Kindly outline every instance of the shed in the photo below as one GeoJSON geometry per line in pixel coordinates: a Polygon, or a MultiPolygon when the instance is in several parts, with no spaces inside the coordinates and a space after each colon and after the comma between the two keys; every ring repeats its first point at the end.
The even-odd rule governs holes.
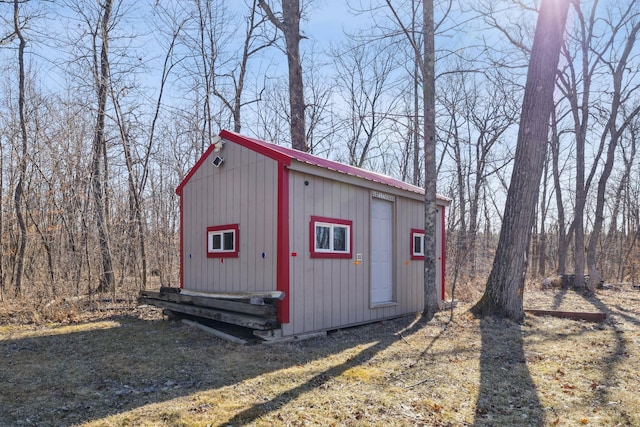
{"type": "MultiPolygon", "coordinates": [[[[293,337],[392,318],[421,311],[424,305],[423,288],[424,190],[396,179],[228,131],[222,131],[175,190],[180,197],[180,244],[181,294],[200,297],[280,296],[276,312],[277,324],[271,333],[280,337],[293,337]]],[[[445,236],[444,217],[448,199],[438,195],[437,236],[437,276],[439,300],[443,303],[445,264],[445,236]]]]}

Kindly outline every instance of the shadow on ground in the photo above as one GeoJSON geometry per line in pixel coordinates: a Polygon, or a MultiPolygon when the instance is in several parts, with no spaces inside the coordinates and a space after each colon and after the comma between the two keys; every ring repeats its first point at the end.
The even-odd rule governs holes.
{"type": "MultiPolygon", "coordinates": [[[[618,305],[610,307],[601,300],[597,295],[585,296],[585,303],[590,303],[599,311],[607,314],[606,325],[613,330],[615,338],[615,347],[603,353],[601,382],[595,389],[595,395],[598,405],[602,406],[607,405],[614,400],[611,395],[611,391],[618,386],[621,379],[619,372],[621,366],[627,358],[632,357],[630,350],[630,339],[624,328],[625,322],[636,327],[640,326],[640,319],[638,315],[637,309],[626,309],[618,305]]],[[[620,417],[623,421],[624,425],[634,425],[632,419],[632,415],[621,409],[620,417]]]]}
{"type": "Polygon", "coordinates": [[[496,320],[490,318],[481,320],[480,326],[482,347],[480,358],[480,384],[476,407],[474,426],[520,425],[539,426],[544,424],[544,414],[535,385],[528,370],[524,351],[522,330],[521,326],[506,320],[496,320]],[[504,345],[505,341],[512,344],[504,345]]]}
{"type": "Polygon", "coordinates": [[[0,425],[71,426],[125,412],[143,406],[235,384],[271,372],[305,364],[362,344],[375,343],[353,358],[316,375],[308,381],[268,401],[243,411],[223,424],[243,425],[280,407],[306,391],[317,387],[327,380],[369,359],[398,340],[397,332],[411,327],[415,318],[407,317],[368,326],[367,333],[345,333],[342,339],[319,339],[287,344],[240,346],[217,339],[206,333],[180,323],[159,320],[145,321],[136,318],[119,317],[92,324],[92,330],[82,330],[72,326],[37,332],[38,336],[13,336],[3,332],[0,336],[0,382],[4,385],[0,397],[0,425]]]}

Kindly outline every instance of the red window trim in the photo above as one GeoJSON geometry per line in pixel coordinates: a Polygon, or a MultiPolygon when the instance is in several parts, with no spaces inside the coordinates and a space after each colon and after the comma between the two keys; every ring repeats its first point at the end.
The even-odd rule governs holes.
{"type": "Polygon", "coordinates": [[[211,226],[206,229],[206,236],[205,242],[206,246],[206,253],[208,258],[235,258],[239,257],[239,224],[228,224],[230,225],[211,226]],[[234,247],[234,251],[222,252],[209,252],[209,233],[217,231],[235,231],[234,247]]]}
{"type": "MultiPolygon", "coordinates": [[[[424,260],[424,255],[415,255],[414,246],[414,239],[416,234],[425,235],[425,233],[424,229],[420,229],[414,228],[415,229],[411,229],[410,240],[410,256],[411,260],[424,260]]],[[[424,237],[423,239],[423,254],[424,252],[424,237]]]]}
{"type": "Polygon", "coordinates": [[[319,216],[311,216],[310,221],[310,258],[339,259],[351,259],[353,255],[353,221],[319,216]],[[315,249],[315,224],[320,222],[321,223],[327,223],[347,226],[349,231],[348,252],[317,252],[315,249]]]}

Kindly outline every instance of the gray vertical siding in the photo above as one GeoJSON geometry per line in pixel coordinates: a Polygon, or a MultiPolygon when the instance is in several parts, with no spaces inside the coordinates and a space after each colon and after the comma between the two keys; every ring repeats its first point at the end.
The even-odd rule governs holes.
{"type": "Polygon", "coordinates": [[[424,262],[421,260],[411,260],[411,229],[414,228],[420,229],[424,228],[424,206],[423,202],[411,199],[397,198],[397,210],[396,233],[398,245],[397,246],[397,281],[396,292],[398,304],[404,308],[406,312],[417,312],[422,310],[424,299],[423,292],[424,262]]]}
{"type": "Polygon", "coordinates": [[[291,300],[290,323],[282,326],[283,334],[290,335],[342,327],[421,311],[423,306],[423,262],[410,260],[410,228],[422,228],[424,221],[422,201],[396,196],[394,204],[394,257],[394,294],[395,304],[377,308],[370,308],[370,265],[369,216],[371,189],[291,170],[289,174],[290,238],[290,250],[298,255],[290,258],[290,296],[291,300]],[[352,221],[352,259],[326,259],[310,258],[310,219],[312,215],[352,221]],[[357,253],[361,253],[363,259],[359,266],[355,264],[357,253]]]}
{"type": "MultiPolygon", "coordinates": [[[[394,227],[393,304],[372,308],[370,302],[370,209],[372,189],[384,193],[386,186],[350,177],[343,181],[340,174],[324,170],[296,170],[293,166],[289,171],[289,235],[290,289],[289,293],[290,323],[282,325],[283,336],[344,327],[421,311],[423,307],[423,261],[411,259],[411,228],[424,228],[424,205],[419,196],[404,197],[395,189],[393,209],[394,227]],[[352,221],[352,259],[310,258],[310,219],[312,215],[352,221]],[[357,254],[362,254],[362,263],[355,265],[357,254]]],[[[184,288],[189,290],[219,292],[264,291],[276,290],[277,214],[278,166],[276,161],[235,143],[227,143],[221,153],[212,153],[200,166],[182,189],[184,288]],[[206,227],[239,223],[239,258],[206,258],[206,227]],[[210,162],[219,154],[225,158],[225,164],[218,169],[210,162]]],[[[437,238],[437,257],[442,259],[442,240],[439,232],[437,238]]],[[[437,267],[438,291],[441,287],[439,263],[437,267]]],[[[439,210],[437,226],[440,231],[443,226],[439,210]]]]}
{"type": "Polygon", "coordinates": [[[183,189],[183,220],[184,288],[188,290],[218,292],[261,291],[276,290],[276,261],[277,165],[275,161],[237,144],[227,143],[220,153],[212,153],[201,165],[183,189]],[[206,227],[239,223],[239,258],[206,258],[206,227]],[[216,154],[225,157],[225,164],[216,169],[211,163],[216,154]]]}

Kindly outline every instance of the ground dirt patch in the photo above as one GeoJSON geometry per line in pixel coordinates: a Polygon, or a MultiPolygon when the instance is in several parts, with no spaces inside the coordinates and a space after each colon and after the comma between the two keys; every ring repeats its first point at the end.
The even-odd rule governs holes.
{"type": "Polygon", "coordinates": [[[530,289],[525,293],[526,308],[607,312],[607,321],[595,323],[529,315],[522,325],[500,320],[476,320],[468,314],[468,305],[458,304],[450,321],[450,312],[441,312],[425,326],[412,316],[334,332],[323,338],[291,343],[244,346],[228,343],[196,328],[164,320],[158,309],[116,307],[84,313],[80,308],[60,322],[19,322],[6,305],[0,315],[0,385],[0,426],[277,426],[281,425],[464,426],[576,426],[640,426],[640,292],[630,287],[602,290],[589,300],[571,291],[530,289]]]}

